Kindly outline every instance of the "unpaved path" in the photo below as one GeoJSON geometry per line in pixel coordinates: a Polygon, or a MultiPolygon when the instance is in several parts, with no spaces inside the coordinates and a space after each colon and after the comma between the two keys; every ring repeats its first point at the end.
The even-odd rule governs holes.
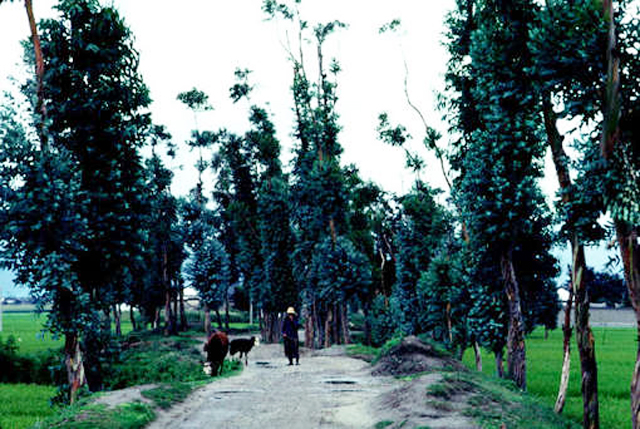
{"type": "MultiPolygon", "coordinates": [[[[184,402],[167,411],[161,411],[157,419],[149,425],[149,429],[198,428],[210,427],[235,429],[308,428],[372,428],[378,423],[384,421],[394,422],[389,428],[402,426],[408,428],[424,424],[434,428],[470,428],[475,426],[464,418],[449,419],[425,414],[425,384],[420,382],[419,392],[410,399],[402,400],[403,407],[391,399],[407,395],[407,383],[391,377],[371,376],[371,366],[366,362],[346,356],[342,346],[313,352],[303,349],[299,366],[289,366],[280,345],[262,344],[249,353],[249,364],[240,375],[216,381],[196,391],[184,402]],[[419,409],[418,415],[410,409],[404,407],[419,409]]],[[[431,378],[434,383],[438,377],[432,374],[431,378]]]]}
{"type": "Polygon", "coordinates": [[[280,345],[262,344],[249,353],[249,364],[240,375],[214,382],[196,391],[183,403],[160,415],[149,427],[153,429],[217,427],[238,429],[249,428],[357,428],[372,427],[378,422],[376,410],[371,408],[373,400],[379,395],[397,386],[397,381],[387,377],[371,377],[370,366],[364,361],[344,356],[342,348],[334,348],[318,353],[303,352],[299,366],[289,366],[280,345]]]}

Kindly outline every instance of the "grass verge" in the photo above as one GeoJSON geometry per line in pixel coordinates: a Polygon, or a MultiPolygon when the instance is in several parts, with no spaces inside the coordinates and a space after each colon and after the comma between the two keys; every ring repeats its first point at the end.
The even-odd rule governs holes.
{"type": "Polygon", "coordinates": [[[476,372],[453,372],[444,375],[443,381],[428,388],[427,394],[437,401],[446,402],[458,398],[464,398],[466,405],[463,409],[462,413],[478,422],[484,428],[490,428],[507,427],[511,429],[578,429],[578,424],[562,416],[555,414],[551,408],[537,399],[518,391],[511,382],[504,380],[498,380],[476,372]]]}
{"type": "Polygon", "coordinates": [[[47,428],[56,429],[137,429],[142,428],[155,419],[156,415],[152,406],[138,402],[133,403],[127,403],[111,408],[104,405],[84,405],[68,407],[62,410],[59,414],[44,421],[36,425],[34,429],[43,429],[47,428]]]}

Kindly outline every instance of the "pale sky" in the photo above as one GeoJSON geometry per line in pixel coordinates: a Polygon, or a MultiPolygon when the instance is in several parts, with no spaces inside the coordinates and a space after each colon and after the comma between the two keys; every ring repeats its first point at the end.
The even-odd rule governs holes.
{"type": "MultiPolygon", "coordinates": [[[[293,117],[291,91],[292,70],[284,46],[287,42],[286,24],[266,20],[261,8],[262,0],[187,0],[180,2],[164,0],[106,0],[102,4],[114,4],[135,36],[134,45],[140,54],[140,71],[150,90],[153,103],[150,107],[154,122],[167,126],[179,148],[177,160],[168,164],[176,174],[173,187],[174,194],[182,195],[195,185],[195,153],[189,153],[184,143],[194,126],[193,115],[176,98],[178,93],[195,87],[207,93],[214,110],[197,116],[200,130],[216,130],[222,127],[241,134],[248,129],[246,101],[234,106],[228,96],[228,89],[234,82],[234,70],[239,67],[254,70],[250,77],[254,88],[251,103],[268,106],[283,146],[283,160],[291,160],[293,117]]],[[[401,193],[408,191],[414,179],[406,169],[403,151],[377,141],[375,129],[379,112],[388,111],[392,123],[403,123],[413,137],[410,147],[423,155],[428,163],[421,177],[435,187],[446,188],[440,169],[433,155],[422,148],[423,125],[406,103],[403,86],[405,58],[409,69],[409,89],[412,100],[422,111],[430,125],[445,135],[440,144],[447,144],[446,127],[436,106],[436,94],[443,89],[447,55],[442,45],[445,13],[455,4],[453,0],[303,0],[301,7],[302,17],[313,24],[337,19],[349,25],[330,37],[324,51],[326,59],[336,57],[343,69],[338,78],[338,111],[343,129],[338,139],[344,148],[343,164],[356,163],[363,179],[373,181],[387,191],[401,193]],[[395,34],[378,34],[379,27],[395,18],[402,20],[401,30],[395,34]]],[[[30,35],[22,1],[0,5],[0,90],[11,88],[9,76],[20,77],[21,49],[19,42],[30,35]]],[[[51,8],[54,0],[34,0],[36,19],[58,15],[51,8]]],[[[313,61],[314,45],[306,44],[305,49],[307,71],[314,74],[318,65],[313,61]]],[[[558,189],[553,169],[551,178],[543,183],[543,190],[550,196],[558,189]]],[[[7,274],[0,273],[0,285],[6,282],[7,274]]],[[[295,34],[290,34],[292,42],[296,40],[295,34]]]]}

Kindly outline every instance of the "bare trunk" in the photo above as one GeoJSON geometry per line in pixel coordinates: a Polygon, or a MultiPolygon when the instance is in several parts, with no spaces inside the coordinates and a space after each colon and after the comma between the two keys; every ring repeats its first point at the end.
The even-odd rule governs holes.
{"type": "Polygon", "coordinates": [[[27,14],[33,44],[36,63],[36,77],[37,85],[36,92],[37,96],[36,107],[36,111],[40,115],[40,119],[36,124],[38,133],[42,146],[43,152],[48,152],[48,136],[45,130],[45,126],[47,118],[46,106],[44,102],[44,62],[40,39],[38,33],[31,0],[25,0],[25,7],[27,14]]]}
{"type": "Polygon", "coordinates": [[[225,328],[228,333],[229,330],[229,303],[228,294],[226,290],[225,293],[224,307],[225,315],[225,328]]]}
{"type": "Polygon", "coordinates": [[[207,304],[203,304],[204,318],[204,330],[208,337],[210,335],[212,331],[211,326],[211,317],[210,310],[207,304]]]}
{"type": "Polygon", "coordinates": [[[505,295],[506,293],[509,309],[509,329],[507,341],[507,346],[508,354],[507,361],[508,375],[516,384],[521,390],[526,390],[526,353],[523,321],[520,302],[519,289],[510,253],[505,253],[501,259],[501,268],[504,285],[505,295]]]}
{"type": "Polygon", "coordinates": [[[188,324],[185,311],[184,298],[184,289],[182,285],[179,289],[179,300],[180,322],[180,331],[184,331],[188,330],[188,324]]]}
{"type": "MultiPolygon", "coordinates": [[[[625,281],[628,287],[630,300],[635,311],[638,330],[638,341],[640,339],[640,244],[638,241],[637,230],[620,222],[616,222],[616,232],[624,268],[625,281]]],[[[631,385],[631,396],[632,428],[636,429],[640,427],[640,342],[638,342],[638,348],[631,385]]]]}
{"type": "Polygon", "coordinates": [[[324,337],[324,347],[328,349],[331,345],[331,329],[333,318],[333,312],[331,306],[330,306],[326,313],[325,325],[324,332],[325,332],[324,337]]]}
{"type": "Polygon", "coordinates": [[[173,299],[172,323],[175,332],[179,331],[178,318],[178,295],[174,294],[173,299]]]}
{"type": "Polygon", "coordinates": [[[78,391],[82,386],[86,384],[86,379],[84,369],[82,353],[80,349],[79,339],[76,333],[72,334],[65,334],[65,364],[67,372],[67,378],[70,389],[70,403],[74,404],[77,398],[78,391]]]}
{"type": "Polygon", "coordinates": [[[367,345],[371,345],[372,343],[371,325],[369,317],[369,311],[370,303],[366,303],[363,305],[364,321],[364,344],[367,345]]]}
{"type": "MultiPolygon", "coordinates": [[[[448,338],[449,342],[453,345],[453,344],[452,321],[450,316],[451,310],[451,303],[447,301],[446,308],[446,319],[448,338]]],[[[464,347],[461,347],[463,351],[464,351],[464,347]]]]}
{"type": "MultiPolygon", "coordinates": [[[[572,234],[571,245],[573,257],[572,266],[572,286],[575,297],[575,315],[576,339],[581,363],[583,406],[583,427],[591,429],[599,427],[599,407],[597,391],[597,364],[595,358],[595,343],[589,323],[589,299],[583,277],[586,267],[583,244],[574,230],[572,234]]],[[[563,148],[563,138],[557,130],[557,116],[552,108],[550,97],[546,96],[543,102],[544,110],[544,120],[548,143],[550,147],[560,187],[562,191],[562,204],[569,204],[574,198],[571,190],[572,185],[568,167],[568,158],[563,148]]],[[[562,378],[556,406],[557,412],[561,412],[562,408],[559,403],[562,392],[562,378]]],[[[565,348],[565,359],[569,359],[569,351],[565,348]]],[[[565,342],[567,333],[565,331],[565,342]]],[[[565,363],[563,362],[563,372],[565,363]]]]}
{"type": "Polygon", "coordinates": [[[341,314],[342,327],[343,343],[346,344],[350,344],[351,342],[349,327],[348,309],[346,304],[341,304],[340,308],[341,314]]]}
{"type": "Polygon", "coordinates": [[[115,334],[118,336],[122,336],[121,323],[121,314],[120,310],[119,305],[114,304],[113,309],[114,316],[115,322],[115,334]]]}
{"type": "Polygon", "coordinates": [[[167,336],[171,335],[173,332],[171,312],[171,295],[168,289],[165,293],[164,319],[165,324],[164,331],[164,335],[167,336]]]}
{"type": "Polygon", "coordinates": [[[249,307],[249,324],[252,325],[253,323],[253,302],[254,301],[250,300],[249,307]]]}
{"type": "Polygon", "coordinates": [[[595,355],[595,340],[589,324],[589,309],[590,305],[586,284],[583,280],[585,265],[584,252],[582,246],[574,246],[575,251],[572,272],[572,280],[575,296],[575,316],[576,338],[581,363],[582,381],[581,387],[583,399],[583,428],[594,429],[599,428],[599,407],[597,385],[597,365],[595,355]]]}
{"type": "Polygon", "coordinates": [[[315,338],[314,328],[315,322],[313,313],[308,305],[303,308],[303,314],[305,321],[304,325],[305,335],[305,347],[312,349],[314,348],[314,336],[315,338]]]}
{"type": "Polygon", "coordinates": [[[132,325],[132,330],[135,331],[138,329],[135,318],[134,309],[134,307],[130,305],[129,310],[130,321],[132,325]]]}
{"type": "Polygon", "coordinates": [[[496,373],[499,378],[504,378],[504,373],[503,356],[503,352],[504,351],[500,350],[496,352],[495,353],[496,373]]]}
{"type": "Polygon", "coordinates": [[[570,372],[570,345],[572,333],[571,320],[571,314],[573,298],[573,288],[572,286],[565,308],[565,317],[563,327],[563,363],[560,384],[557,398],[554,409],[556,413],[561,414],[565,404],[570,372]]]}
{"type": "Polygon", "coordinates": [[[215,311],[218,327],[219,330],[223,330],[224,329],[223,327],[222,318],[220,314],[219,308],[216,308],[215,311]]]}
{"type": "Polygon", "coordinates": [[[159,325],[160,315],[160,308],[156,308],[153,321],[152,323],[153,329],[158,329],[159,325]]]}
{"type": "Polygon", "coordinates": [[[474,341],[473,344],[475,359],[475,363],[476,369],[478,372],[482,372],[482,357],[480,347],[477,341],[474,341]]]}

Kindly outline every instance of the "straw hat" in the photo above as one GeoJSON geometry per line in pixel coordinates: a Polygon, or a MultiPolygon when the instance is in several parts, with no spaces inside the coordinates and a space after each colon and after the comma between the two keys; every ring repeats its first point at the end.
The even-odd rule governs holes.
{"type": "Polygon", "coordinates": [[[293,307],[288,307],[287,312],[286,310],[287,314],[293,314],[295,315],[296,313],[293,307]]]}

